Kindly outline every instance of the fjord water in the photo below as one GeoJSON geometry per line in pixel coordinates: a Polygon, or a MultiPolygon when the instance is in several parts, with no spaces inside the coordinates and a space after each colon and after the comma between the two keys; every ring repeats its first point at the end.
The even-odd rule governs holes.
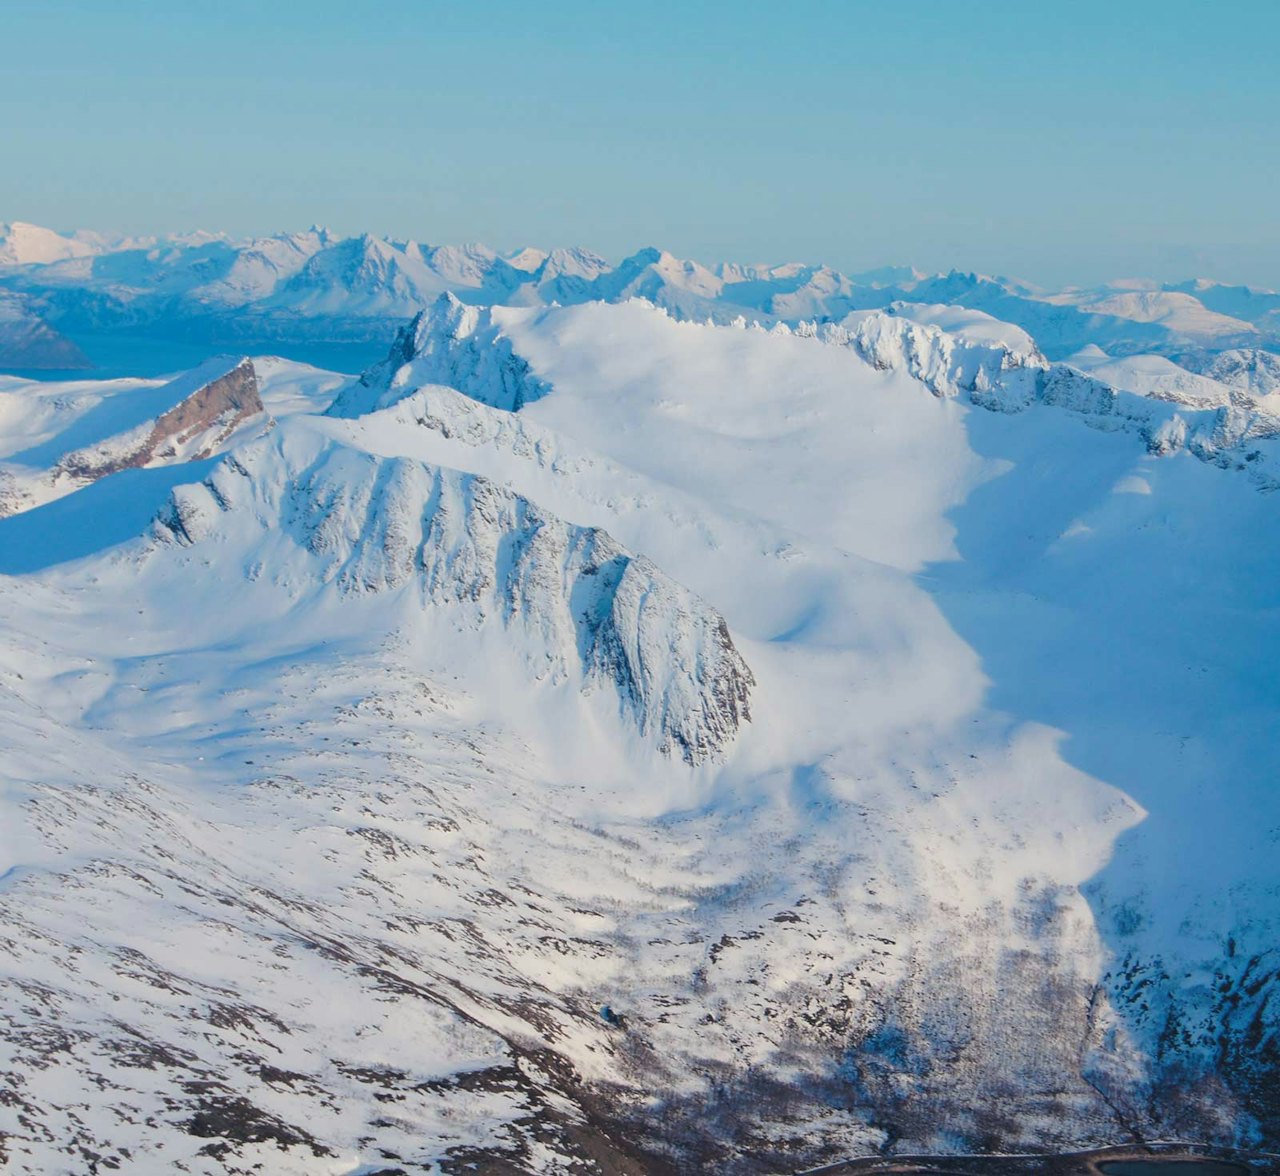
{"type": "Polygon", "coordinates": [[[0,368],[0,373],[43,382],[92,379],[102,380],[133,377],[156,378],[191,369],[215,354],[276,355],[292,361],[335,372],[358,374],[386,354],[386,340],[364,341],[290,340],[257,337],[204,339],[170,338],[110,331],[98,333],[67,333],[89,359],[91,367],[74,369],[34,369],[11,367],[0,368]]]}

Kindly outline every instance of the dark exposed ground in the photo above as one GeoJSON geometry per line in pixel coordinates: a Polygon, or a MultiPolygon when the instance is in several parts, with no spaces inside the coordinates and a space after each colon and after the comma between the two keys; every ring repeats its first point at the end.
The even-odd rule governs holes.
{"type": "Polygon", "coordinates": [[[1128,1146],[1059,1155],[986,1157],[980,1156],[935,1157],[919,1156],[878,1157],[858,1159],[810,1170],[800,1176],[889,1176],[1030,1176],[1108,1176],[1102,1165],[1125,1163],[1126,1168],[1112,1176],[1136,1176],[1138,1170],[1127,1165],[1140,1163],[1154,1176],[1233,1176],[1258,1176],[1280,1172],[1280,1156],[1183,1144],[1152,1144],[1140,1149],[1128,1146]]]}

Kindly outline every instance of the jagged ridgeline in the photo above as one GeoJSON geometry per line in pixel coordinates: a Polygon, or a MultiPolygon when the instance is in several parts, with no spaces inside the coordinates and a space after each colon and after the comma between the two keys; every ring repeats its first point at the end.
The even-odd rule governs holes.
{"type": "Polygon", "coordinates": [[[752,674],[735,648],[723,617],[647,560],[628,552],[601,529],[575,526],[479,476],[402,459],[381,458],[338,446],[304,450],[267,440],[225,459],[203,484],[178,488],[160,519],[159,534],[189,546],[235,528],[235,518],[223,529],[222,514],[248,518],[259,534],[247,562],[268,568],[279,555],[261,547],[284,540],[313,557],[315,578],[349,594],[387,592],[411,586],[425,607],[457,607],[475,624],[489,620],[524,632],[541,651],[539,673],[559,681],[571,676],[585,690],[604,688],[616,691],[622,710],[657,747],[697,765],[722,750],[748,719],[752,674]]]}
{"type": "Polygon", "coordinates": [[[331,415],[352,416],[390,406],[407,393],[428,384],[458,388],[482,404],[513,412],[549,393],[549,386],[533,374],[527,361],[515,352],[512,342],[494,321],[492,309],[465,305],[447,292],[428,310],[421,310],[397,335],[386,359],[363,374],[358,382],[340,393],[329,410],[331,415]]]}

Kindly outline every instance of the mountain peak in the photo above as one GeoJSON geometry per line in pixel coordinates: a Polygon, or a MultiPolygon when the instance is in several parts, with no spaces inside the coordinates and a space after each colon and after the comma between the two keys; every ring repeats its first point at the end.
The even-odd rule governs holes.
{"type": "Polygon", "coordinates": [[[421,387],[432,384],[449,386],[484,404],[512,412],[545,395],[550,388],[533,373],[527,361],[517,354],[493,307],[470,306],[447,290],[429,307],[419,311],[397,334],[385,359],[364,373],[359,381],[341,392],[328,411],[333,416],[355,416],[389,406],[421,387]]]}
{"type": "Polygon", "coordinates": [[[29,265],[43,265],[72,258],[89,256],[95,251],[88,243],[27,222],[16,221],[0,225],[0,265],[24,266],[29,265]]]}

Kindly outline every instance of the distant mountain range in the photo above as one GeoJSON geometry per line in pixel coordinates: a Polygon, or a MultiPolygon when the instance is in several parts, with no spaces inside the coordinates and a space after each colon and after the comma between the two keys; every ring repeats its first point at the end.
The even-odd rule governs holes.
{"type": "Polygon", "coordinates": [[[136,238],[81,232],[65,235],[29,224],[0,225],[0,290],[8,293],[12,316],[20,306],[31,331],[40,328],[49,343],[44,363],[29,341],[19,351],[0,333],[0,365],[66,367],[71,354],[59,338],[89,331],[139,329],[213,343],[255,339],[389,340],[396,326],[445,291],[475,305],[562,305],[643,298],[683,319],[728,322],[741,315],[764,323],[837,322],[853,311],[882,308],[936,322],[939,307],[961,307],[1022,329],[1049,358],[1063,359],[1091,344],[1116,357],[1150,352],[1204,367],[1207,356],[1224,351],[1280,350],[1280,293],[1202,281],[1163,284],[1123,281],[1092,288],[1043,289],[1019,280],[971,273],[927,274],[900,266],[847,275],[821,264],[703,266],[655,248],[645,248],[615,264],[586,249],[524,249],[504,254],[480,245],[432,246],[369,236],[338,237],[324,229],[241,240],[208,233],[136,238]]]}

